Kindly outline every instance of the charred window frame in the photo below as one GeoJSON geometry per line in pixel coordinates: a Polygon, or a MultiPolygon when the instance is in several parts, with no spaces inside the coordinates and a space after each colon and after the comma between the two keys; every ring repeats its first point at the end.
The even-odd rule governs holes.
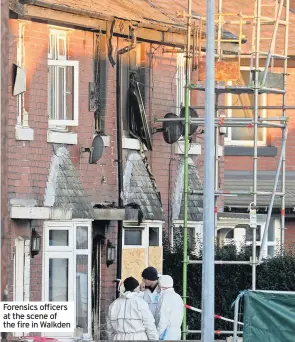
{"type": "Polygon", "coordinates": [[[106,105],[106,99],[107,95],[106,91],[107,77],[107,43],[106,36],[99,33],[95,33],[94,36],[94,73],[94,82],[90,84],[89,94],[90,98],[89,110],[94,112],[95,124],[95,131],[98,133],[105,133],[106,105]]]}
{"type": "Polygon", "coordinates": [[[146,100],[145,91],[146,77],[145,54],[145,44],[138,44],[136,48],[123,56],[122,61],[123,95],[122,93],[123,111],[123,126],[124,136],[130,138],[134,137],[131,133],[131,124],[130,120],[131,114],[131,109],[129,95],[129,91],[128,91],[134,82],[138,82],[138,84],[143,103],[145,106],[145,98],[146,100]]]}

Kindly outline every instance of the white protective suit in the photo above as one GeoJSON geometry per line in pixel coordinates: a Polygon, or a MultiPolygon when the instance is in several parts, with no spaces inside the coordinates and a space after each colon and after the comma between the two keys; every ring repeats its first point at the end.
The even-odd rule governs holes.
{"type": "Polygon", "coordinates": [[[154,317],[155,317],[157,309],[161,296],[161,291],[158,286],[157,286],[153,292],[152,293],[150,289],[145,289],[145,290],[140,292],[140,294],[141,296],[148,305],[150,310],[154,317]]]}
{"type": "Polygon", "coordinates": [[[158,332],[160,339],[167,340],[181,340],[181,327],[183,319],[184,309],[184,305],[181,296],[176,293],[173,288],[169,288],[162,291],[162,294],[157,308],[156,317],[156,323],[158,332]]]}
{"type": "Polygon", "coordinates": [[[125,292],[110,305],[108,313],[107,324],[107,329],[112,340],[158,340],[158,334],[156,329],[154,317],[152,315],[146,302],[135,292],[125,292]]]}

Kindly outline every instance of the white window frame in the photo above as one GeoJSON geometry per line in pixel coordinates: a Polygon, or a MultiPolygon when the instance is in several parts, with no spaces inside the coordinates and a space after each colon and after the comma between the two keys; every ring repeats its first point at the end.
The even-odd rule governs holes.
{"type": "Polygon", "coordinates": [[[138,226],[132,226],[124,225],[123,228],[123,248],[129,249],[136,248],[145,248],[146,246],[146,228],[144,225],[138,226]],[[131,230],[129,231],[135,230],[133,231],[141,230],[142,234],[141,235],[141,244],[139,245],[125,245],[125,231],[127,230],[131,230]]]}
{"type": "MultiPolygon", "coordinates": [[[[234,239],[224,239],[224,244],[228,243],[232,240],[239,244],[240,243],[250,246],[252,246],[252,241],[245,241],[245,234],[238,236],[237,231],[239,224],[249,224],[249,220],[245,219],[234,219],[226,218],[218,221],[217,226],[217,231],[221,229],[228,228],[232,228],[234,231],[234,239]]],[[[276,218],[274,221],[274,241],[267,241],[266,245],[263,251],[263,256],[268,258],[268,247],[272,246],[276,248],[277,246],[277,241],[279,237],[280,231],[279,227],[280,225],[279,219],[276,218]]],[[[260,240],[256,240],[256,246],[261,248],[262,240],[266,223],[266,218],[264,219],[257,219],[257,226],[261,226],[260,235],[260,240]]]]}
{"type": "MultiPolygon", "coordinates": [[[[186,78],[185,69],[185,54],[183,53],[179,53],[177,54],[176,69],[176,73],[175,77],[176,85],[176,114],[180,116],[180,112],[181,108],[185,106],[185,82],[186,78]]],[[[189,95],[189,102],[190,100],[190,93],[189,95]]]]}
{"type": "Polygon", "coordinates": [[[163,230],[163,226],[159,224],[155,224],[149,223],[147,225],[147,243],[149,248],[156,247],[161,247],[162,245],[163,230]],[[149,229],[151,228],[158,228],[159,234],[159,242],[157,246],[150,246],[149,243],[149,229]]]}
{"type": "MultiPolygon", "coordinates": [[[[16,96],[17,108],[16,107],[17,115],[15,129],[15,139],[18,141],[30,141],[34,140],[34,131],[29,125],[29,114],[25,108],[25,92],[21,93],[16,96]]],[[[25,46],[24,35],[27,23],[23,21],[18,21],[18,30],[17,53],[17,66],[25,71],[25,46]]]]}
{"type": "Polygon", "coordinates": [[[48,55],[48,59],[65,60],[67,59],[67,32],[62,30],[54,29],[50,29],[49,36],[49,42],[48,55]],[[64,55],[60,55],[59,52],[59,40],[62,40],[64,43],[64,49],[65,53],[64,55]],[[53,35],[56,45],[56,56],[53,55],[52,50],[52,43],[51,38],[53,35]]]}
{"type": "MultiPolygon", "coordinates": [[[[187,226],[188,229],[194,229],[194,238],[196,239],[198,238],[202,240],[203,238],[203,221],[188,221],[187,226]]],[[[173,223],[173,227],[171,230],[171,246],[173,249],[174,245],[174,227],[176,228],[180,226],[183,226],[184,223],[183,220],[174,220],[173,223]]],[[[198,253],[199,249],[198,250],[198,246],[196,246],[195,251],[195,253],[198,253]]]]}
{"type": "MultiPolygon", "coordinates": [[[[232,127],[228,127],[227,130],[227,136],[224,137],[224,141],[225,145],[234,146],[249,146],[249,147],[253,146],[253,139],[252,141],[246,140],[232,140],[231,135],[232,137],[232,127]]],[[[264,130],[263,131],[263,140],[258,140],[257,143],[258,146],[266,146],[267,136],[267,131],[266,127],[264,127],[260,129],[264,130]]],[[[227,106],[232,106],[233,104],[233,94],[229,93],[230,94],[226,94],[226,102],[227,106]]],[[[258,96],[262,98],[262,105],[265,106],[267,105],[267,95],[268,94],[264,93],[258,96]]],[[[251,68],[249,67],[245,67],[241,66],[239,71],[249,71],[250,73],[251,68]]],[[[264,109],[260,111],[262,113],[261,117],[266,118],[267,116],[267,111],[268,110],[264,109]]],[[[227,117],[232,117],[232,109],[228,109],[227,112],[227,117]]],[[[233,82],[228,80],[227,84],[228,86],[232,86],[233,82]]],[[[260,68],[261,71],[263,71],[263,68],[260,68]]]]}
{"type": "MultiPolygon", "coordinates": [[[[18,36],[17,53],[17,65],[21,68],[25,67],[24,66],[25,57],[24,38],[24,33],[25,27],[24,23],[19,23],[18,32],[19,38],[18,36]]],[[[24,105],[24,93],[20,93],[22,94],[17,95],[17,126],[18,126],[22,127],[24,122],[23,118],[24,110],[25,110],[24,105]]]]}
{"type": "MultiPolygon", "coordinates": [[[[49,119],[49,126],[78,126],[79,104],[79,61],[65,60],[48,60],[48,66],[65,67],[73,67],[73,120],[62,120],[50,119],[50,116],[49,119]]],[[[55,102],[55,106],[58,107],[57,88],[56,90],[56,95],[55,95],[57,99],[55,102]]],[[[48,100],[50,101],[50,97],[48,100]]]]}
{"type": "Polygon", "coordinates": [[[148,220],[150,221],[143,221],[140,226],[136,226],[131,224],[126,221],[124,222],[123,227],[123,239],[122,243],[124,249],[137,248],[143,248],[156,247],[158,246],[149,246],[149,229],[150,227],[155,228],[159,228],[159,243],[158,247],[163,247],[162,246],[163,230],[163,222],[161,221],[152,221],[148,220]],[[125,242],[125,230],[138,230],[141,229],[142,231],[142,241],[141,245],[125,245],[124,240],[125,242]]]}
{"type": "MultiPolygon", "coordinates": [[[[91,283],[92,279],[91,275],[92,251],[92,225],[90,220],[79,220],[75,221],[46,221],[44,224],[44,233],[43,246],[44,250],[43,267],[43,272],[42,279],[43,289],[42,293],[43,301],[49,301],[49,258],[69,258],[69,275],[68,301],[75,301],[75,320],[76,318],[76,276],[77,272],[76,268],[77,266],[76,259],[77,255],[88,255],[88,328],[88,332],[83,334],[83,337],[90,338],[92,334],[92,313],[91,290],[91,283]],[[49,246],[49,229],[56,230],[68,230],[69,234],[69,246],[49,246]],[[77,227],[88,227],[88,249],[76,249],[77,227]]],[[[44,336],[67,337],[73,337],[73,333],[44,333],[44,336]]]]}

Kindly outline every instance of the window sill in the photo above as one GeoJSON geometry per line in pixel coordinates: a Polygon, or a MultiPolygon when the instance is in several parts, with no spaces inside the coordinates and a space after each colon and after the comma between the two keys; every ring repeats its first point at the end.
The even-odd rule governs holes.
{"type": "Polygon", "coordinates": [[[75,145],[77,144],[77,133],[67,132],[60,132],[48,130],[47,133],[47,142],[50,143],[64,144],[75,145]]]}
{"type": "MultiPolygon", "coordinates": [[[[197,143],[193,143],[189,144],[189,149],[188,154],[191,155],[201,155],[201,144],[197,143]]],[[[175,143],[175,147],[174,150],[175,154],[182,155],[184,154],[184,141],[177,141],[179,142],[175,143]]]]}
{"type": "MultiPolygon", "coordinates": [[[[231,146],[229,145],[224,147],[224,155],[227,156],[253,156],[253,147],[251,146],[231,146]]],[[[277,156],[277,147],[271,146],[258,146],[257,151],[258,156],[267,157],[273,157],[277,156]]]]}
{"type": "MultiPolygon", "coordinates": [[[[122,140],[122,148],[124,149],[135,150],[139,151],[140,149],[140,141],[138,139],[132,138],[123,137],[122,140]]],[[[144,147],[145,152],[147,150],[145,146],[144,147]]]]}
{"type": "Polygon", "coordinates": [[[34,131],[32,128],[28,127],[16,126],[15,129],[16,129],[15,136],[16,140],[19,141],[33,141],[34,139],[34,131]]]}

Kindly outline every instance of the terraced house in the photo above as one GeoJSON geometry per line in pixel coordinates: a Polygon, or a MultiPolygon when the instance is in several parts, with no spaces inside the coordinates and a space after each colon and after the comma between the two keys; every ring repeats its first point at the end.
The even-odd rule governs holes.
{"type": "MultiPolygon", "coordinates": [[[[7,143],[2,155],[6,171],[5,178],[7,211],[2,212],[6,253],[2,259],[2,283],[9,301],[76,301],[76,325],[86,337],[97,339],[105,336],[105,314],[109,304],[114,300],[119,279],[132,275],[139,279],[143,268],[151,264],[162,271],[163,238],[165,233],[171,240],[177,230],[182,229],[183,211],[183,138],[172,129],[156,121],[169,113],[183,116],[185,75],[183,50],[186,40],[185,18],[181,12],[186,9],[186,1],[142,0],[122,1],[11,0],[10,4],[8,65],[9,71],[9,104],[6,116],[7,126],[4,133],[7,143]]],[[[198,128],[192,129],[189,154],[189,230],[191,238],[202,231],[203,199],[193,190],[201,190],[203,177],[202,152],[203,132],[198,128]]],[[[219,156],[220,186],[233,184],[232,175],[247,178],[250,145],[240,144],[234,132],[220,138],[219,156]],[[224,155],[230,155],[229,161],[225,161],[224,155]]],[[[215,234],[222,238],[238,224],[247,210],[247,199],[242,203],[224,202],[222,197],[218,202],[219,221],[225,217],[228,222],[218,226],[222,232],[215,234]],[[236,214],[224,213],[224,205],[226,210],[236,207],[236,214]]],[[[268,129],[261,138],[261,153],[268,154],[263,157],[262,177],[270,175],[274,165],[269,156],[276,156],[276,136],[268,129]]],[[[289,214],[290,221],[287,237],[292,238],[293,217],[292,174],[295,163],[292,158],[293,138],[291,133],[287,146],[291,156],[287,164],[290,180],[289,214]]],[[[231,54],[237,54],[240,43],[235,30],[225,30],[220,34],[224,39],[219,48],[231,54]]],[[[288,101],[293,97],[292,50],[290,46],[290,65],[288,81],[288,101]]],[[[196,91],[191,97],[192,106],[204,106],[204,94],[196,91]]],[[[195,14],[205,15],[205,1],[193,1],[195,14]]],[[[239,11],[243,1],[228,2],[229,12],[239,11]]],[[[205,40],[200,39],[200,50],[204,54],[205,40]]],[[[200,80],[199,75],[192,70],[192,78],[196,81],[200,80]]],[[[50,335],[68,340],[72,335],[50,335]]],[[[243,61],[240,74],[247,68],[248,61],[243,61]]],[[[220,101],[236,101],[223,95],[220,101]]],[[[277,101],[269,95],[263,101],[277,101]]],[[[204,111],[200,110],[197,115],[202,116],[204,111]]]]}

